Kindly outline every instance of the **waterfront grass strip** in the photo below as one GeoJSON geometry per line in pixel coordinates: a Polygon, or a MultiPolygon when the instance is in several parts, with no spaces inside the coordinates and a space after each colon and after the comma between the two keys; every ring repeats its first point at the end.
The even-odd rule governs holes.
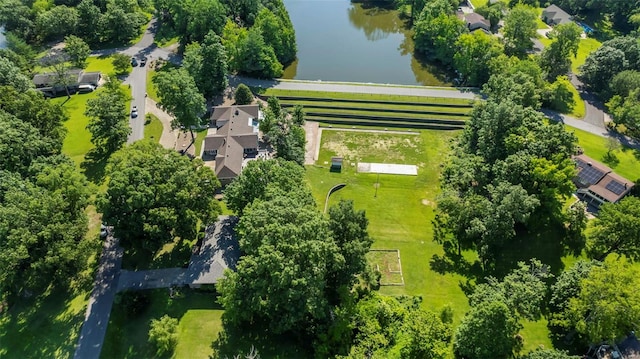
{"type": "Polygon", "coordinates": [[[462,115],[467,116],[469,113],[471,108],[446,107],[432,106],[417,106],[395,105],[388,105],[372,107],[360,104],[352,104],[323,102],[289,101],[281,101],[281,107],[292,107],[298,105],[304,106],[305,110],[310,109],[350,109],[357,110],[396,113],[417,113],[428,114],[432,113],[456,115],[462,115]]]}
{"type": "Polygon", "coordinates": [[[354,93],[338,92],[304,91],[293,90],[269,89],[254,88],[251,90],[260,95],[270,97],[270,96],[283,97],[309,98],[330,99],[337,100],[341,99],[350,100],[364,100],[380,102],[418,103],[419,104],[452,104],[463,105],[472,107],[474,100],[451,98],[430,97],[397,95],[377,94],[354,93]]]}

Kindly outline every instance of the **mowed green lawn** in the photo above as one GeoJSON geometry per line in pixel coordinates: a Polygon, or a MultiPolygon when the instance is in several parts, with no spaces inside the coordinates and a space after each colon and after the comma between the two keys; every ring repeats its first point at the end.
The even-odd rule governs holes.
{"type": "Polygon", "coordinates": [[[599,41],[593,38],[586,38],[580,40],[577,56],[571,58],[571,69],[574,74],[580,74],[579,67],[584,64],[589,54],[598,49],[602,45],[599,41]]]}
{"type": "Polygon", "coordinates": [[[356,208],[366,210],[370,233],[375,241],[372,248],[385,249],[400,249],[405,287],[383,287],[380,292],[394,295],[405,294],[423,296],[425,307],[437,310],[450,303],[455,310],[456,323],[462,317],[468,308],[467,298],[458,285],[465,280],[462,276],[450,274],[441,275],[431,270],[429,263],[434,254],[442,254],[441,246],[433,242],[432,221],[434,217],[435,200],[439,190],[438,182],[441,164],[445,158],[449,140],[455,136],[454,132],[423,131],[418,135],[403,135],[344,132],[324,129],[322,136],[321,149],[316,166],[307,166],[307,178],[319,206],[323,209],[327,191],[336,184],[345,182],[347,186],[332,195],[328,205],[334,204],[343,199],[353,200],[356,208]],[[419,165],[418,176],[379,175],[379,186],[376,194],[377,174],[356,173],[355,163],[359,161],[419,165]],[[331,156],[344,156],[342,173],[329,172],[331,156]]]}
{"type": "MultiPolygon", "coordinates": [[[[357,209],[365,209],[369,224],[369,231],[374,239],[373,249],[399,249],[405,286],[381,287],[381,293],[392,295],[414,295],[423,297],[423,307],[436,311],[449,304],[455,309],[454,325],[458,324],[469,308],[467,298],[461,288],[474,279],[453,273],[441,274],[433,270],[430,263],[434,255],[443,255],[442,247],[433,241],[433,225],[435,202],[439,192],[439,177],[442,163],[446,160],[450,140],[457,132],[433,131],[422,131],[417,135],[405,135],[344,132],[324,129],[319,157],[315,166],[307,166],[307,179],[320,208],[324,208],[326,193],[334,184],[347,183],[346,187],[334,193],[329,200],[329,206],[342,199],[352,199],[357,209]],[[370,174],[357,173],[353,164],[359,161],[418,165],[418,176],[382,175],[370,174]],[[329,172],[331,156],[344,156],[343,171],[339,173],[329,172]],[[376,185],[379,181],[379,186],[376,194],[376,185]]],[[[525,340],[525,351],[534,349],[539,346],[552,347],[545,319],[537,322],[525,322],[522,334],[525,340]]],[[[463,255],[470,262],[476,261],[476,253],[468,252],[463,255]]],[[[513,253],[507,255],[514,258],[513,265],[518,257],[513,253]]],[[[523,257],[527,257],[527,253],[519,253],[523,257]]],[[[513,252],[523,252],[519,249],[513,252]]]]}
{"type": "Polygon", "coordinates": [[[67,102],[67,97],[60,97],[50,100],[62,105],[62,106],[70,118],[64,124],[67,130],[67,134],[63,143],[62,151],[70,157],[78,165],[83,162],[85,155],[95,146],[90,142],[91,134],[86,128],[89,122],[89,118],[85,115],[87,100],[96,98],[100,90],[85,94],[74,94],[67,102]]]}
{"type": "Polygon", "coordinates": [[[163,124],[155,115],[151,114],[146,114],[147,117],[145,121],[144,130],[144,140],[150,140],[154,142],[159,142],[163,131],[163,124]]]}
{"type": "Polygon", "coordinates": [[[179,320],[178,336],[178,343],[173,358],[208,358],[213,352],[211,345],[216,338],[222,327],[221,316],[223,312],[212,293],[194,291],[187,289],[180,289],[181,293],[174,298],[170,298],[168,289],[146,290],[151,301],[147,309],[138,315],[133,317],[129,314],[124,306],[114,303],[104,344],[101,354],[101,358],[155,358],[155,348],[148,341],[148,332],[151,319],[156,319],[166,314],[179,320]]]}
{"type": "Polygon", "coordinates": [[[596,160],[604,163],[611,168],[618,174],[632,181],[640,180],[640,150],[636,150],[626,147],[621,148],[613,151],[608,156],[607,139],[572,127],[567,127],[567,130],[574,133],[578,138],[578,144],[583,149],[585,154],[596,160]]]}

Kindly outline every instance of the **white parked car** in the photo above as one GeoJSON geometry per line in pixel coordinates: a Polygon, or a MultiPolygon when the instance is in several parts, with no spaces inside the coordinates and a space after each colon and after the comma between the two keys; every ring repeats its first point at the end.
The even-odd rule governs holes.
{"type": "Polygon", "coordinates": [[[138,115],[138,111],[137,106],[133,106],[131,113],[131,117],[134,118],[136,118],[138,115]]]}

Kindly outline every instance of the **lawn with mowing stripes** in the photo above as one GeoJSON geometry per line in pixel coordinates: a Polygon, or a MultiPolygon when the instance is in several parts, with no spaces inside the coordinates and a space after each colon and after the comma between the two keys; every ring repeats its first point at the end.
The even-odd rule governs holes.
{"type": "Polygon", "coordinates": [[[343,99],[364,100],[381,101],[422,103],[429,104],[445,104],[472,105],[473,101],[466,99],[445,98],[435,97],[408,96],[398,95],[374,94],[355,93],[335,92],[307,91],[282,90],[276,89],[259,89],[253,88],[254,92],[258,93],[263,96],[304,97],[326,99],[343,99]]]}
{"type": "Polygon", "coordinates": [[[364,104],[352,103],[348,104],[342,103],[338,103],[324,102],[320,103],[298,102],[281,102],[281,107],[289,108],[298,105],[302,105],[306,111],[319,109],[330,110],[334,109],[339,110],[345,109],[352,110],[375,112],[398,113],[431,114],[437,114],[454,115],[467,116],[471,109],[472,108],[453,108],[422,106],[405,106],[383,105],[372,106],[364,104]]]}
{"type": "Polygon", "coordinates": [[[429,119],[456,120],[465,121],[468,117],[464,115],[453,115],[436,113],[434,114],[408,113],[385,113],[377,112],[374,110],[370,111],[365,109],[361,110],[347,108],[343,109],[318,109],[314,108],[310,109],[305,109],[305,113],[311,116],[334,115],[352,115],[355,117],[360,117],[365,118],[370,117],[383,118],[387,118],[390,120],[398,119],[399,120],[404,118],[409,119],[429,119]]]}

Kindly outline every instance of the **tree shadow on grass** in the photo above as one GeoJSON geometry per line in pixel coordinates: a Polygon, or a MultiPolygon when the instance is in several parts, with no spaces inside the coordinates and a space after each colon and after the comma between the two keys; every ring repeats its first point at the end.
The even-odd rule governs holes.
{"type": "Polygon", "coordinates": [[[86,177],[92,182],[99,185],[104,181],[105,175],[105,169],[107,162],[110,157],[111,153],[100,150],[96,148],[92,148],[85,156],[85,160],[80,165],[86,177]]]}
{"type": "MultiPolygon", "coordinates": [[[[148,290],[132,292],[136,296],[144,296],[146,305],[134,314],[127,305],[126,297],[133,294],[127,292],[119,293],[115,300],[108,326],[101,357],[106,358],[157,358],[155,348],[148,340],[149,325],[152,319],[157,319],[166,314],[170,317],[180,319],[190,310],[217,310],[222,309],[215,301],[215,296],[211,293],[206,293],[186,288],[173,289],[172,295],[168,288],[148,290]]],[[[172,357],[170,353],[164,357],[172,357]]]]}
{"type": "Polygon", "coordinates": [[[13,358],[46,358],[73,357],[77,340],[77,335],[83,322],[87,302],[79,299],[84,299],[83,293],[64,290],[60,290],[39,297],[23,298],[6,312],[0,315],[0,336],[2,344],[0,348],[0,357],[13,358]],[[81,298],[76,298],[79,294],[81,298]]]}
{"type": "Polygon", "coordinates": [[[608,152],[602,157],[602,161],[610,167],[616,167],[620,162],[620,161],[617,156],[613,153],[612,152],[608,152]]]}
{"type": "Polygon", "coordinates": [[[295,340],[295,336],[289,334],[277,335],[269,334],[267,329],[261,330],[260,325],[246,326],[235,328],[225,325],[218,337],[211,345],[216,354],[215,358],[233,358],[239,355],[243,357],[255,349],[261,358],[310,358],[314,356],[306,349],[295,340]]]}

